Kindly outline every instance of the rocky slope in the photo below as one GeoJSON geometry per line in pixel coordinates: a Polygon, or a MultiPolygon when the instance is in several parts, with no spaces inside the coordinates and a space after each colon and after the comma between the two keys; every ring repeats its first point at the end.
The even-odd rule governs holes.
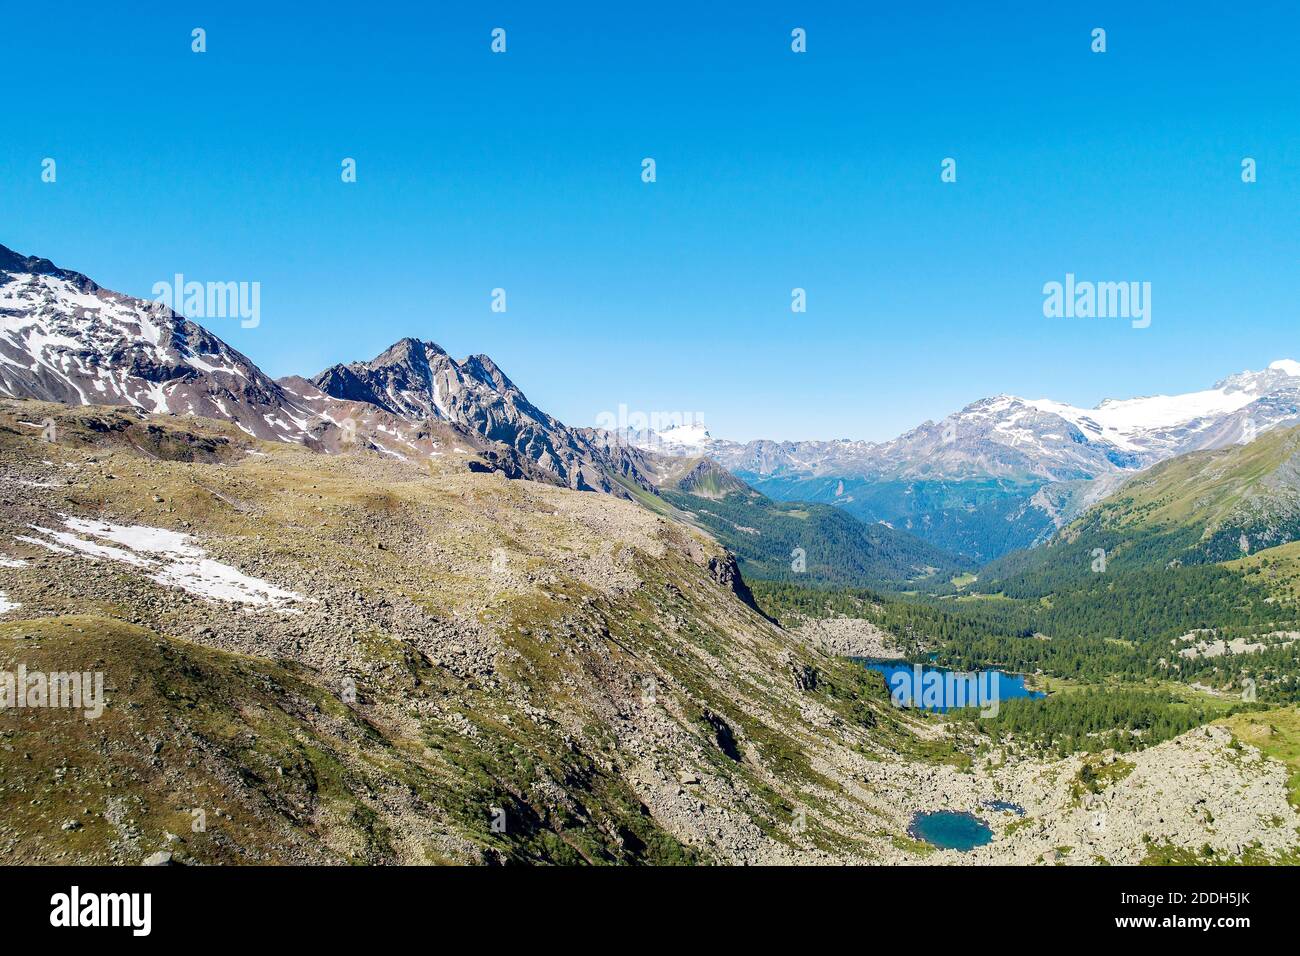
{"type": "Polygon", "coordinates": [[[815,658],[745,605],[731,559],[707,537],[628,502],[474,472],[432,458],[424,475],[371,451],[319,456],[290,445],[255,443],[232,426],[141,417],[131,412],[21,404],[5,407],[1,420],[3,590],[14,606],[0,620],[6,664],[105,671],[109,702],[102,724],[60,711],[25,711],[5,741],[3,772],[7,860],[133,862],[160,850],[198,861],[549,862],[866,859],[876,853],[862,835],[865,807],[850,800],[806,833],[791,831],[793,807],[815,796],[837,805],[850,779],[845,768],[814,771],[810,762],[870,746],[876,722],[902,731],[852,667],[815,658]],[[165,556],[146,527],[192,536],[180,544],[276,590],[277,603],[220,599],[177,569],[186,555],[165,556]],[[47,417],[59,423],[53,444],[27,424],[47,417]],[[207,830],[192,833],[185,820],[193,808],[206,809],[207,830]],[[820,675],[801,688],[794,674],[820,675]]]}
{"type": "MultiPolygon", "coordinates": [[[[730,557],[703,533],[628,501],[474,471],[435,457],[422,470],[363,447],[327,457],[292,444],[256,441],[231,424],[148,415],[132,409],[0,401],[0,661],[4,670],[103,672],[108,703],[97,720],[72,710],[29,708],[6,715],[0,742],[0,858],[8,862],[135,863],[162,852],[179,862],[725,862],[871,862],[1036,860],[1076,812],[1063,767],[1012,755],[996,770],[981,764],[934,719],[892,709],[880,681],[754,613],[730,557]],[[933,855],[904,835],[911,813],[945,801],[994,799],[1009,792],[1049,829],[1004,827],[979,856],[933,855]]],[[[1180,804],[1208,800],[1217,822],[1183,812],[1142,829],[1163,842],[1235,852],[1246,833],[1270,859],[1296,841],[1284,783],[1271,762],[1192,742],[1141,754],[1132,799],[1155,813],[1163,787],[1177,785],[1180,804]]],[[[1130,860],[1140,844],[1118,841],[1096,854],[1130,860]]]]}
{"type": "Polygon", "coordinates": [[[128,405],[150,411],[228,418],[256,437],[305,442],[311,439],[312,409],[284,392],[247,359],[201,327],[161,304],[135,299],[102,288],[85,276],[56,266],[47,260],[21,256],[0,246],[0,394],[68,403],[128,405]]]}

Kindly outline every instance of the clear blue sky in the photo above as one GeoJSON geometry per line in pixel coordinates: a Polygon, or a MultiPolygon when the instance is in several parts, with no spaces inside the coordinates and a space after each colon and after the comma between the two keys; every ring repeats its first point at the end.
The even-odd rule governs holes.
{"type": "Polygon", "coordinates": [[[212,321],[213,330],[276,376],[372,356],[405,334],[434,339],[454,355],[490,353],[536,403],[572,424],[592,424],[602,410],[701,411],[717,436],[881,439],[998,391],[1090,405],[1105,397],[1190,389],[1300,351],[1300,24],[1294,3],[851,3],[641,4],[481,3],[263,3],[7,3],[0,48],[9,83],[0,139],[0,242],[87,273],[106,286],[148,298],[153,283],[172,276],[262,283],[262,325],[212,321]],[[1041,286],[1069,272],[1091,279],[1152,282],[1152,327],[1134,331],[1125,320],[1044,319],[1041,286]],[[790,313],[790,289],[807,288],[808,313],[790,313]],[[1241,157],[1257,158],[1258,183],[1240,182],[1241,157]],[[790,29],[807,28],[808,53],[790,52],[790,29]],[[1090,30],[1105,27],[1109,52],[1090,53],[1090,30]],[[492,55],[489,32],[505,27],[509,52],[492,55]],[[208,53],[191,53],[191,28],[207,29],[208,53]],[[957,158],[958,182],[940,183],[940,161],[957,158]],[[344,156],[358,160],[358,183],[339,181],[344,156]],[[58,183],[40,182],[40,161],[57,159],[58,183]],[[492,288],[507,289],[508,313],[489,310],[492,288]],[[658,183],[642,184],[640,161],[657,160],[658,183]]]}

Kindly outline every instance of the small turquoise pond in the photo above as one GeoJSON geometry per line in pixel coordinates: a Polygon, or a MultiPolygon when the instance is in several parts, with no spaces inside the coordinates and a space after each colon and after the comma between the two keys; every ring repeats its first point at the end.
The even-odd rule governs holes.
{"type": "Polygon", "coordinates": [[[970,813],[951,811],[916,812],[908,828],[908,835],[915,839],[919,839],[942,849],[952,849],[964,852],[992,842],[992,831],[988,825],[970,813]]]}

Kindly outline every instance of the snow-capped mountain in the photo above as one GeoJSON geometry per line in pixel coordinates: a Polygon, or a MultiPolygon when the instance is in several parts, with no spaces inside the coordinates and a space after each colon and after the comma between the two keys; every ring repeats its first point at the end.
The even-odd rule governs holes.
{"type": "Polygon", "coordinates": [[[1123,450],[1157,458],[1248,441],[1264,431],[1295,421],[1300,393],[1300,363],[1285,358],[1274,362],[1262,371],[1245,371],[1225,378],[1210,389],[1177,395],[1103,401],[1094,409],[1082,409],[1045,399],[1028,403],[1038,409],[1065,418],[1081,430],[1091,441],[1107,443],[1123,450]]]}
{"type": "Polygon", "coordinates": [[[249,360],[201,327],[161,304],[135,299],[102,288],[84,275],[59,268],[47,260],[21,256],[0,245],[0,394],[68,403],[130,405],[148,411],[230,419],[257,438],[304,442],[312,438],[313,409],[281,390],[249,360]]]}
{"type": "MultiPolygon", "coordinates": [[[[0,245],[0,396],[66,403],[132,406],[144,412],[199,416],[227,420],[255,438],[298,443],[327,452],[360,444],[400,458],[436,454],[440,446],[466,445],[466,451],[489,453],[488,445],[470,436],[427,430],[367,404],[336,400],[300,377],[274,382],[246,357],[201,326],[160,303],[138,299],[105,289],[84,275],[60,268],[44,258],[24,257],[0,245]]],[[[517,472],[523,470],[504,461],[499,466],[517,472]]]]}
{"type": "Polygon", "coordinates": [[[676,457],[695,456],[705,453],[718,444],[701,421],[673,425],[659,430],[627,428],[617,432],[624,442],[640,449],[676,457]]]}
{"type": "MultiPolygon", "coordinates": [[[[706,452],[732,470],[766,476],[868,476],[893,479],[914,478],[958,480],[987,477],[1065,481],[1096,477],[1119,471],[1136,471],[1172,455],[1248,441],[1269,429],[1300,422],[1300,363],[1284,358],[1259,371],[1246,371],[1227,377],[1208,389],[1189,393],[1104,401],[1089,410],[1049,399],[1024,399],[1006,394],[979,400],[937,422],[927,422],[892,440],[880,443],[856,441],[752,441],[744,444],[705,437],[683,453],[706,452]]],[[[660,436],[661,447],[670,451],[675,447],[660,436]]]]}
{"type": "Polygon", "coordinates": [[[690,450],[699,451],[713,440],[704,423],[697,422],[678,425],[660,431],[657,436],[660,443],[667,447],[679,447],[690,450]]]}
{"type": "Polygon", "coordinates": [[[621,480],[648,487],[651,469],[637,450],[624,447],[591,430],[570,429],[534,407],[487,356],[473,356],[458,364],[435,345],[405,338],[372,362],[333,367],[311,381],[294,375],[274,382],[249,360],[206,329],[162,304],[133,298],[103,288],[84,275],[0,246],[0,396],[67,403],[132,406],[148,413],[188,414],[229,421],[256,438],[299,443],[328,452],[361,445],[404,460],[461,453],[508,474],[628,496],[621,480]]]}
{"type": "Polygon", "coordinates": [[[1126,478],[1159,461],[1188,452],[1246,442],[1273,428],[1300,423],[1300,363],[1284,358],[1259,371],[1246,371],[1227,377],[1210,388],[1184,394],[1108,400],[1089,410],[1058,401],[1001,395],[977,401],[937,422],[926,422],[890,441],[755,441],[740,443],[704,436],[692,445],[657,442],[662,451],[683,455],[705,453],[764,493],[779,499],[816,501],[842,505],[863,520],[884,521],[969,557],[984,559],[1041,541],[1083,509],[1116,489],[1126,478]]]}

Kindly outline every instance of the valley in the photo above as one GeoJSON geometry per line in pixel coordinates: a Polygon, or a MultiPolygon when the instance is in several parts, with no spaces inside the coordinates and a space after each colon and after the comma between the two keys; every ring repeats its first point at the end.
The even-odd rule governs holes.
{"type": "Polygon", "coordinates": [[[1172,457],[1245,443],[1266,432],[1300,424],[1300,363],[1281,358],[1264,369],[1228,375],[1209,389],[1183,394],[1106,400],[1090,410],[1059,401],[1000,395],[977,400],[937,422],[928,421],[890,441],[732,441],[712,437],[702,424],[633,436],[642,446],[680,455],[706,454],[771,498],[832,503],[869,522],[884,521],[977,564],[1041,543],[1143,469],[1172,457]]]}
{"type": "Polygon", "coordinates": [[[887,443],[719,443],[695,425],[682,443],[567,425],[542,410],[485,354],[457,361],[434,343],[406,337],[374,358],[273,380],[207,330],[165,307],[106,290],[87,277],[0,247],[0,665],[7,673],[99,675],[107,698],[94,720],[32,689],[0,718],[0,859],[13,863],[703,864],[1295,863],[1300,846],[1295,709],[1300,696],[1300,435],[1284,405],[1296,371],[1285,365],[1232,378],[1190,400],[1130,400],[1092,411],[999,396],[887,443]],[[923,669],[986,673],[985,687],[1008,688],[993,708],[929,712],[893,697],[884,677],[923,669]],[[948,848],[927,841],[928,821],[964,834],[948,848]]]}
{"type": "Polygon", "coordinates": [[[1287,769],[1211,726],[1132,753],[1133,771],[1077,797],[1089,755],[1036,755],[991,744],[976,730],[891,706],[884,684],[853,663],[810,647],[745,604],[732,560],[708,536],[626,500],[493,475],[435,459],[420,468],[368,451],[330,455],[250,438],[233,425],[114,409],[0,402],[2,588],[19,609],[0,616],[5,666],[105,672],[108,702],[99,722],[55,710],[6,714],[0,758],[5,812],[0,851],[9,862],[132,863],[161,852],[176,862],[1095,862],[1142,862],[1162,847],[1211,848],[1217,856],[1280,859],[1291,853],[1300,817],[1287,801],[1287,769]],[[195,537],[208,555],[295,597],[280,605],[202,595],[86,545],[124,550],[118,528],[161,529],[195,537]],[[995,839],[969,852],[931,849],[905,836],[914,813],[955,807],[990,816],[995,839]],[[991,815],[983,804],[998,799],[1025,807],[1026,817],[991,815]],[[1103,805],[1124,823],[1111,832],[1088,829],[1103,805]],[[47,442],[25,422],[55,419],[59,441],[47,442]],[[32,532],[66,525],[84,546],[32,532]]]}

